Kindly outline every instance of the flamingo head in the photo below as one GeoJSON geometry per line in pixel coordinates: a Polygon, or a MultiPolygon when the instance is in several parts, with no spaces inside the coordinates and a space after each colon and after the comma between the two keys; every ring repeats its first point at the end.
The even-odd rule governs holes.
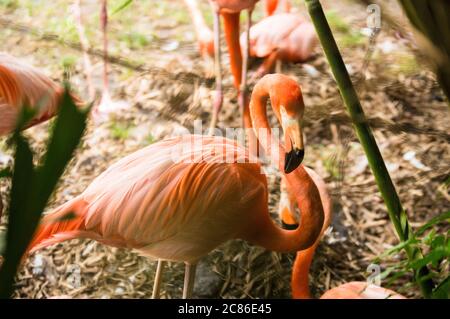
{"type": "Polygon", "coordinates": [[[279,78],[271,88],[277,92],[274,94],[270,94],[272,106],[278,119],[281,124],[285,137],[285,147],[286,151],[285,158],[285,172],[289,173],[296,169],[301,163],[304,157],[304,146],[302,126],[304,111],[304,103],[302,93],[300,87],[295,80],[287,76],[279,74],[281,75],[275,75],[283,78],[281,82],[279,78]]]}

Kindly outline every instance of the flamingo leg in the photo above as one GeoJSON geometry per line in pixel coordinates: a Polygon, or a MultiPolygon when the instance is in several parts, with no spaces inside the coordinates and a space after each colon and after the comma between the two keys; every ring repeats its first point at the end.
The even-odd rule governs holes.
{"type": "Polygon", "coordinates": [[[186,263],[185,270],[183,293],[182,297],[183,299],[187,299],[191,298],[194,286],[196,269],[196,263],[190,264],[192,263],[186,263]]]}
{"type": "Polygon", "coordinates": [[[245,34],[246,34],[245,48],[243,48],[242,66],[241,85],[239,89],[239,94],[238,99],[242,122],[242,128],[245,128],[244,115],[244,108],[246,107],[247,95],[247,76],[250,45],[249,46],[250,40],[250,29],[252,24],[251,20],[252,14],[252,10],[247,10],[247,21],[246,30],[245,34]]]}
{"type": "Polygon", "coordinates": [[[164,266],[164,261],[160,259],[158,259],[157,267],[155,276],[152,294],[152,299],[159,299],[160,297],[160,288],[162,277],[162,273],[164,266]]]}
{"type": "Polygon", "coordinates": [[[282,73],[282,66],[283,64],[281,59],[277,59],[275,65],[275,72],[278,73],[282,73]]]}
{"type": "Polygon", "coordinates": [[[221,32],[220,27],[220,14],[218,10],[214,10],[214,60],[215,70],[216,90],[213,105],[213,112],[211,121],[209,129],[209,135],[212,135],[217,123],[219,113],[222,107],[223,101],[222,82],[221,59],[220,36],[221,32]]]}
{"type": "Polygon", "coordinates": [[[89,42],[86,36],[85,29],[83,24],[82,17],[81,0],[76,0],[75,5],[76,25],[77,31],[80,41],[83,52],[84,71],[86,79],[88,91],[89,99],[92,101],[95,97],[95,88],[93,84],[92,77],[92,64],[88,54],[89,48],[90,47],[89,42]]]}
{"type": "Polygon", "coordinates": [[[102,32],[103,34],[103,87],[102,100],[101,104],[106,103],[104,102],[109,102],[110,98],[109,88],[108,73],[108,42],[107,29],[108,23],[107,4],[107,0],[102,0],[101,15],[100,14],[102,32]]]}

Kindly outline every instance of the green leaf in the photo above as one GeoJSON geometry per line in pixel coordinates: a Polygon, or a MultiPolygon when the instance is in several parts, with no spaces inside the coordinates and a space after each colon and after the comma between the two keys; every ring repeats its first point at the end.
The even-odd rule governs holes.
{"type": "Polygon", "coordinates": [[[431,229],[431,230],[422,240],[422,242],[426,244],[427,245],[431,245],[432,242],[436,235],[436,231],[435,229],[431,229]]]}
{"type": "Polygon", "coordinates": [[[410,267],[417,270],[418,269],[430,263],[433,263],[438,262],[447,255],[448,255],[447,250],[443,247],[436,247],[435,249],[430,251],[430,253],[429,253],[422,258],[416,260],[410,263],[410,267]]]}
{"type": "Polygon", "coordinates": [[[4,253],[4,251],[6,247],[6,232],[0,232],[0,255],[1,257],[4,253]]]}
{"type": "Polygon", "coordinates": [[[408,246],[419,243],[419,242],[415,237],[411,237],[409,240],[402,242],[396,245],[382,253],[381,255],[377,257],[377,260],[380,260],[388,256],[398,252],[408,246]]]}
{"type": "Polygon", "coordinates": [[[435,237],[431,243],[431,249],[435,249],[439,247],[445,247],[445,245],[446,239],[444,235],[439,235],[435,237]]]}
{"type": "Polygon", "coordinates": [[[406,210],[401,210],[399,214],[401,228],[404,235],[405,236],[404,239],[409,239],[410,233],[410,229],[407,215],[406,210]]]}
{"type": "Polygon", "coordinates": [[[29,145],[25,138],[18,133],[15,133],[14,141],[15,139],[16,149],[14,163],[14,170],[12,178],[12,183],[9,209],[8,232],[7,241],[12,243],[12,245],[18,248],[22,242],[21,239],[24,234],[24,223],[26,224],[28,220],[29,202],[31,191],[31,185],[34,183],[35,173],[33,166],[33,155],[29,145]]]}
{"type": "Polygon", "coordinates": [[[426,230],[435,225],[445,220],[450,219],[450,211],[443,213],[433,218],[425,224],[419,228],[416,232],[416,236],[421,236],[426,230]]]}
{"type": "Polygon", "coordinates": [[[0,171],[0,179],[3,178],[11,178],[12,176],[12,172],[9,168],[5,168],[1,170],[0,171]]]}
{"type": "Polygon", "coordinates": [[[39,187],[36,193],[37,197],[36,208],[39,210],[43,209],[65,168],[73,155],[74,151],[78,145],[86,126],[87,110],[79,110],[74,103],[67,89],[63,96],[61,106],[44,159],[43,165],[37,169],[37,183],[39,187]]]}
{"type": "Polygon", "coordinates": [[[432,298],[439,299],[450,299],[450,277],[448,277],[440,283],[433,291],[432,294],[432,298]]]}
{"type": "Polygon", "coordinates": [[[17,129],[13,136],[13,140],[16,146],[15,155],[14,168],[10,198],[8,228],[6,238],[7,242],[5,250],[5,259],[0,271],[0,298],[8,298],[11,293],[15,275],[24,249],[29,239],[27,232],[30,228],[29,219],[29,201],[32,188],[30,186],[33,182],[35,174],[33,167],[33,156],[28,142],[21,136],[17,129]]]}
{"type": "Polygon", "coordinates": [[[111,14],[112,15],[114,15],[121,11],[130,5],[133,1],[134,0],[124,0],[121,4],[116,7],[111,14]]]}

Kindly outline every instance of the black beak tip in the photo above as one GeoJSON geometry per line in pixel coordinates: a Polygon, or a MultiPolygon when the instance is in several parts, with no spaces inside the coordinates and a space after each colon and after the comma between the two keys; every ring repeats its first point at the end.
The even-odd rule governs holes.
{"type": "Polygon", "coordinates": [[[282,228],[286,230],[293,230],[297,229],[299,225],[297,224],[287,224],[282,221],[282,228]]]}
{"type": "Polygon", "coordinates": [[[288,174],[295,170],[302,162],[304,157],[304,150],[302,149],[292,149],[290,152],[286,153],[285,160],[285,173],[288,174]]]}

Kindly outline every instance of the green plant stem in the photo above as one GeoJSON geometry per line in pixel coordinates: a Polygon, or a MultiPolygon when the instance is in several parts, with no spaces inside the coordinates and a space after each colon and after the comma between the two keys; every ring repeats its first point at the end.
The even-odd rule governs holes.
{"type": "MultiPolygon", "coordinates": [[[[386,205],[389,217],[394,226],[399,238],[401,242],[409,240],[412,234],[408,221],[406,213],[402,207],[394,185],[387,170],[383,159],[374,137],[366,119],[365,115],[340,53],[325,16],[319,0],[305,0],[310,15],[327,59],[340,91],[341,96],[353,123],[356,134],[363,148],[379,189],[386,205]]],[[[426,266],[418,270],[415,275],[415,279],[421,290],[424,297],[428,299],[431,295],[433,284],[432,280],[420,280],[429,273],[426,266]]],[[[405,248],[407,255],[410,260],[415,260],[421,256],[420,251],[407,245],[405,248]]]]}

